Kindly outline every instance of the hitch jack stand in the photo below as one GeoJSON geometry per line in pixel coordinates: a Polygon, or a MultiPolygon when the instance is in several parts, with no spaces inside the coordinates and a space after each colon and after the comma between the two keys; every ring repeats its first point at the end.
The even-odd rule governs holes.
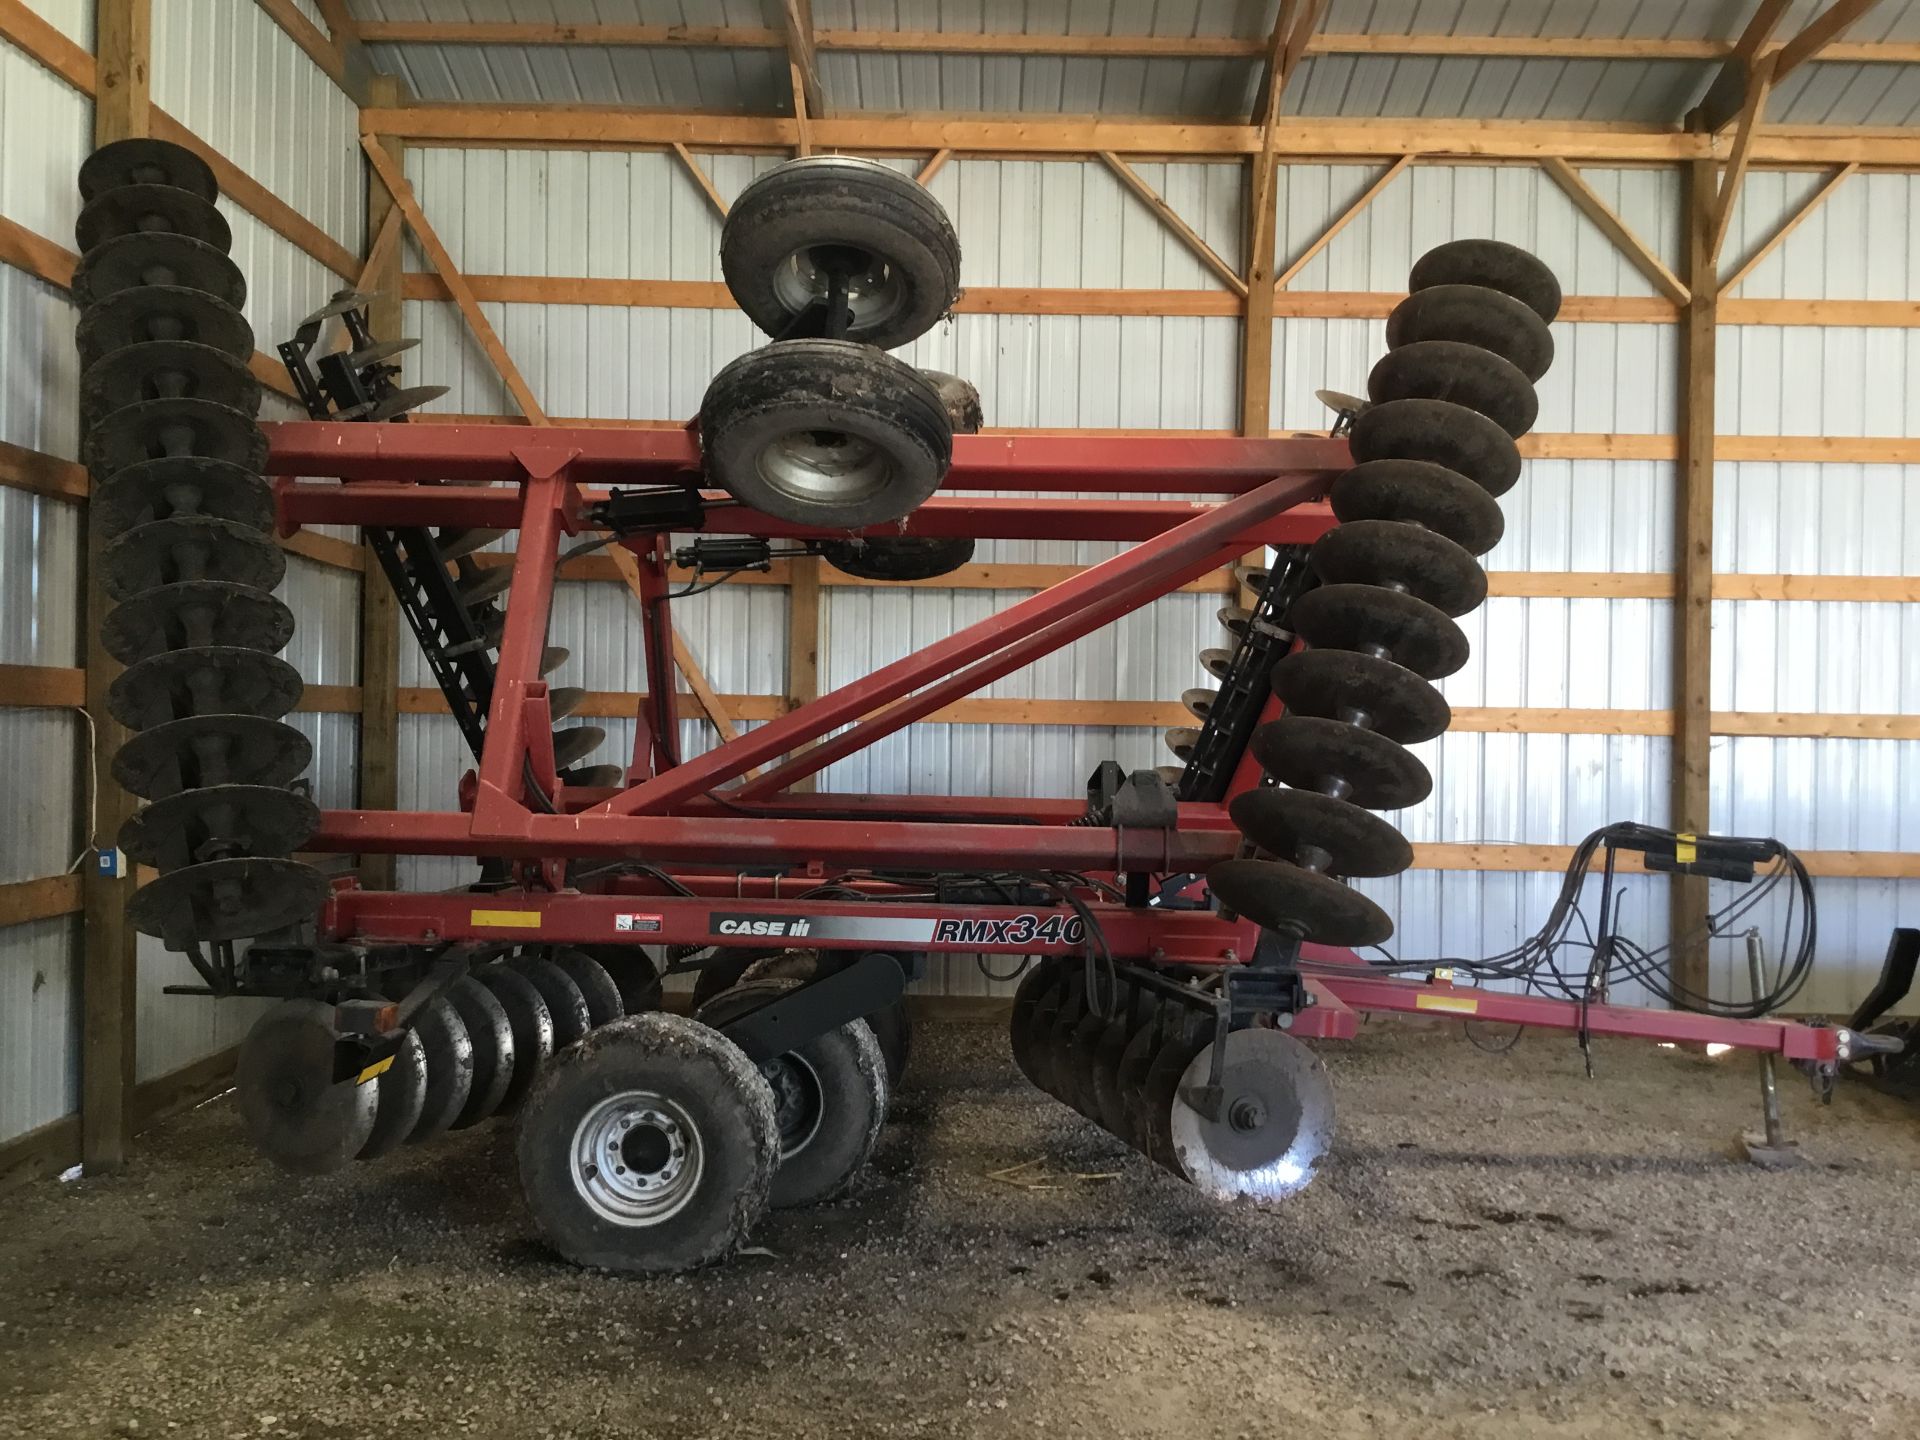
{"type": "MultiPolygon", "coordinates": [[[[1761,1050],[1758,1055],[1763,1121],[1763,1131],[1742,1133],[1742,1143],[1749,1161],[1763,1169],[1778,1170],[1795,1168],[1806,1163],[1796,1142],[1785,1137],[1780,1111],[1774,1056],[1771,1051],[1761,1050]]],[[[1764,943],[1756,926],[1745,931],[1745,938],[1752,993],[1757,996],[1766,993],[1764,969],[1764,943]]]]}

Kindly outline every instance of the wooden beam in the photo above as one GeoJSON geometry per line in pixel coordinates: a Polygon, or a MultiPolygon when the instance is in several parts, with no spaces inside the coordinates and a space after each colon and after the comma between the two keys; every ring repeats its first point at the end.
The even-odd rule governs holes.
{"type": "Polygon", "coordinates": [[[1720,129],[1740,111],[1746,94],[1750,67],[1770,40],[1793,0],[1761,0],[1701,101],[1687,118],[1690,128],[1711,132],[1720,129]]]}
{"type": "MultiPolygon", "coordinates": [[[[1291,157],[1334,160],[1361,157],[1389,160],[1414,150],[1429,159],[1536,161],[1549,156],[1594,163],[1676,162],[1726,152],[1724,140],[1665,127],[1608,122],[1286,117],[1276,124],[1279,148],[1291,157]]],[[[1260,153],[1260,126],[1148,118],[893,116],[879,115],[812,120],[810,141],[819,148],[874,154],[925,154],[946,147],[963,154],[1092,156],[1105,149],[1121,155],[1227,157],[1260,153]]],[[[568,145],[610,149],[665,148],[675,141],[715,151],[786,151],[798,144],[797,122],[787,117],[679,113],[604,106],[431,103],[404,107],[392,114],[371,107],[362,112],[362,131],[444,143],[568,145]]],[[[1754,143],[1754,164],[1835,164],[1852,160],[1887,169],[1920,168],[1920,138],[1895,128],[1835,126],[1765,126],[1754,143]]]]}
{"type": "Polygon", "coordinates": [[[1763,56],[1754,63],[1749,77],[1746,97],[1737,126],[1733,153],[1717,190],[1706,258],[1717,278],[1718,260],[1748,166],[1753,142],[1771,90],[1773,65],[1772,57],[1763,56]]]}
{"type": "Polygon", "coordinates": [[[1277,107],[1275,81],[1282,69],[1286,45],[1298,12],[1300,0],[1281,0],[1273,26],[1266,40],[1262,60],[1260,77],[1249,118],[1253,125],[1267,127],[1277,107]]]}
{"type": "Polygon", "coordinates": [[[77,463],[0,441],[0,485],[60,500],[74,502],[85,500],[88,491],[87,472],[77,463]]]}
{"type": "Polygon", "coordinates": [[[1247,284],[1227,261],[1223,258],[1125,161],[1111,152],[1101,152],[1100,159],[1130,192],[1143,203],[1179,241],[1234,292],[1243,297],[1249,292],[1247,284]]]}
{"type": "MultiPolygon", "coordinates": [[[[1684,229],[1691,299],[1687,307],[1681,361],[1681,454],[1676,495],[1675,528],[1676,575],[1671,681],[1675,723],[1671,759],[1669,827],[1681,832],[1701,833],[1710,830],[1711,674],[1711,613],[1713,558],[1717,272],[1712,250],[1718,187],[1717,166],[1709,159],[1689,165],[1684,229]]],[[[1681,940],[1704,927],[1709,911],[1708,884],[1701,876],[1675,876],[1669,889],[1673,973],[1682,986],[1705,994],[1709,981],[1708,948],[1704,937],[1682,945],[1681,940]]]]}
{"type": "Polygon", "coordinates": [[[1415,155],[1409,154],[1397,159],[1353,202],[1344,209],[1301,254],[1292,261],[1276,278],[1275,288],[1283,291],[1330,242],[1365,210],[1394,179],[1414,161],[1415,155]]]}
{"type": "Polygon", "coordinates": [[[1276,231],[1274,172],[1276,161],[1270,149],[1252,162],[1247,183],[1249,214],[1245,313],[1242,326],[1240,434],[1262,438],[1271,432],[1272,358],[1274,338],[1276,231]]]}
{"type": "MultiPolygon", "coordinates": [[[[483,311],[453,259],[420,208],[412,188],[397,163],[374,134],[363,134],[362,145],[378,177],[395,200],[431,263],[520,410],[535,424],[547,424],[546,416],[483,311]]],[[[381,113],[396,114],[401,112],[388,110],[381,113]]]]}
{"type": "Polygon", "coordinates": [[[24,881],[0,884],[0,928],[80,913],[84,907],[82,878],[76,873],[24,881]]]}
{"type": "Polygon", "coordinates": [[[730,207],[719,193],[710,178],[685,144],[674,142],[671,148],[685,169],[722,220],[726,218],[730,207]]]}
{"type": "MultiPolygon", "coordinates": [[[[1155,59],[1260,59],[1268,53],[1268,37],[1225,35],[1065,34],[873,29],[820,29],[814,33],[815,50],[862,53],[1155,59]]],[[[1306,42],[1306,54],[1570,60],[1639,60],[1674,63],[1724,60],[1735,52],[1734,41],[1703,37],[1336,33],[1313,33],[1306,42]]],[[[626,23],[360,21],[359,37],[366,42],[406,45],[592,46],[597,47],[783,49],[786,40],[776,27],[655,25],[626,23]]],[[[1920,58],[1920,45],[1886,41],[1828,45],[1820,58],[1858,63],[1913,63],[1920,58]]],[[[345,0],[320,0],[323,12],[330,16],[345,0]]]]}
{"type": "MultiPolygon", "coordinates": [[[[1830,175],[1811,196],[1731,273],[1719,281],[1719,291],[1724,296],[1741,284],[1764,259],[1769,255],[1801,224],[1829,199],[1844,181],[1860,169],[1858,162],[1849,162],[1830,175]]],[[[1721,317],[1723,324],[1730,318],[1726,312],[1741,302],[1727,301],[1721,317]]]]}
{"type": "Polygon", "coordinates": [[[364,93],[357,91],[341,49],[304,14],[293,0],[255,0],[259,5],[315,65],[325,73],[341,91],[359,103],[366,99],[364,93]]]}
{"type": "Polygon", "coordinates": [[[810,0],[775,0],[786,50],[795,76],[796,115],[825,116],[827,107],[819,79],[810,0]]]}
{"type": "Polygon", "coordinates": [[[1878,0],[1836,0],[1778,52],[1773,69],[1773,79],[1776,84],[1802,65],[1818,56],[1849,27],[1875,6],[1878,0]]]}
{"type": "Polygon", "coordinates": [[[934,152],[922,166],[916,175],[916,182],[923,186],[929,185],[934,176],[952,159],[953,151],[949,148],[943,148],[934,152]]]}
{"type": "Polygon", "coordinates": [[[365,568],[366,562],[359,546],[334,537],[303,529],[288,535],[277,537],[279,546],[287,552],[331,568],[359,572],[365,568]]]}
{"type": "MultiPolygon", "coordinates": [[[[106,878],[88,863],[84,884],[81,1045],[81,1147],[83,1163],[90,1172],[112,1172],[125,1163],[132,1128],[131,1099],[136,1077],[136,934],[126,912],[134,887],[130,877],[106,878]]],[[[107,694],[122,668],[101,643],[102,627],[115,602],[105,589],[103,556],[106,542],[95,507],[89,507],[81,696],[92,719],[95,789],[92,842],[112,846],[136,802],[113,778],[109,763],[130,735],[112,716],[107,694]]],[[[95,0],[96,83],[93,146],[149,135],[156,112],[150,101],[151,13],[149,0],[95,0]]]]}
{"type": "Polygon", "coordinates": [[[79,667],[0,664],[0,707],[51,708],[78,707],[87,703],[86,669],[79,667]]]}
{"type": "Polygon", "coordinates": [[[1565,159],[1549,156],[1540,163],[1586,217],[1647,277],[1660,292],[1677,305],[1688,304],[1689,289],[1628,226],[1565,159]]]}
{"type": "Polygon", "coordinates": [[[91,95],[95,92],[97,68],[93,55],[20,0],[0,0],[0,35],[79,91],[91,95]]]}

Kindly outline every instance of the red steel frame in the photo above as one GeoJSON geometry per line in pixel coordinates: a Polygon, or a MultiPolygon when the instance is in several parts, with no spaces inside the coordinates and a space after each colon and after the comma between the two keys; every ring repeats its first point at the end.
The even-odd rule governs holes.
{"type": "MultiPolygon", "coordinates": [[[[1319,496],[1348,461],[1345,441],[1327,438],[956,436],[950,489],[1022,491],[1018,498],[941,495],[877,534],[1130,541],[1133,548],[686,762],[677,758],[665,537],[643,533],[623,541],[640,562],[647,682],[627,785],[614,791],[565,787],[555,772],[547,685],[539,677],[562,536],[580,533],[606,486],[699,485],[699,444],[691,431],[301,423],[267,424],[283,531],[310,524],[515,528],[520,534],[482,759],[457,812],[325,811],[312,850],[489,856],[517,862],[522,888],[495,894],[370,892],[343,880],[328,903],[321,930],[331,940],[765,945],[755,921],[805,924],[810,947],[1033,954],[1078,954],[1078,934],[1060,929],[1065,907],[937,904],[880,881],[855,882],[872,900],[795,898],[840,873],[894,870],[1183,874],[1232,856],[1241,842],[1223,803],[1181,803],[1173,831],[1084,826],[1079,801],[790,793],[790,784],[1260,546],[1310,543],[1334,523],[1319,496]],[[641,860],[673,881],[625,874],[587,893],[560,888],[567,860],[641,860]],[[1210,498],[1078,501],[1071,491],[1210,498]],[[1051,915],[1055,930],[1035,935],[1035,920],[1051,915]]],[[[1549,1027],[1770,1050],[1796,1060],[1833,1061],[1837,1032],[1817,1027],[1518,996],[1379,977],[1344,951],[1317,954],[1355,962],[1353,975],[1316,972],[1296,1034],[1351,1036],[1358,1010],[1467,1014],[1549,1027]]],[[[1222,966],[1251,956],[1255,927],[1205,911],[1129,907],[1082,895],[1117,959],[1222,966]]],[[[712,493],[705,532],[776,538],[822,538],[824,533],[749,510],[712,493]]],[[[1234,774],[1230,796],[1260,781],[1250,755],[1234,774]]]]}

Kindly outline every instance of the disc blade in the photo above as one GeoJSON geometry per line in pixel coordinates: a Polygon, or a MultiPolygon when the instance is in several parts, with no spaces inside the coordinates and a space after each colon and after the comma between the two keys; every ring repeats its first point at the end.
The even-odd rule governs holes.
{"type": "Polygon", "coordinates": [[[1315,573],[1324,583],[1403,587],[1409,593],[1451,617],[1468,613],[1483,603],[1487,592],[1486,573],[1469,552],[1449,539],[1416,525],[1389,520],[1368,520],[1337,526],[1319,538],[1308,555],[1315,573]]]}
{"type": "Polygon", "coordinates": [[[422,342],[417,338],[400,338],[386,341],[378,341],[349,355],[347,363],[353,370],[362,370],[372,365],[379,364],[415,348],[422,342]]]}
{"type": "Polygon", "coordinates": [[[1337,776],[1351,786],[1347,798],[1355,804],[1377,810],[1401,809],[1425,799],[1432,789],[1432,777],[1423,762],[1402,746],[1376,732],[1330,719],[1288,713],[1256,729],[1250,744],[1256,758],[1270,775],[1287,785],[1314,790],[1327,778],[1337,776]]]}
{"type": "Polygon", "coordinates": [[[229,521],[260,532],[271,532],[275,522],[273,490],[264,478],[240,465],[209,458],[154,459],[132,465],[98,484],[89,503],[98,515],[104,538],[111,540],[136,526],[160,519],[201,516],[229,521]]]}
{"type": "Polygon", "coordinates": [[[1201,738],[1201,731],[1194,727],[1171,727],[1164,732],[1163,739],[1169,751],[1184,764],[1191,760],[1194,750],[1201,738]]]}
{"type": "Polygon", "coordinates": [[[300,323],[300,328],[323,323],[327,320],[343,316],[353,311],[367,309],[378,297],[349,289],[336,292],[329,302],[307,316],[300,323]]]}
{"type": "Polygon", "coordinates": [[[178,286],[208,294],[236,310],[243,310],[248,296],[244,276],[230,256],[211,244],[182,235],[158,233],[135,233],[112,238],[84,254],[75,269],[71,297],[82,309],[129,288],[152,285],[178,286]]]}
{"type": "Polygon", "coordinates": [[[211,168],[202,157],[190,149],[171,142],[145,137],[136,137],[109,142],[92,151],[82,162],[78,174],[78,189],[84,200],[91,201],[109,190],[136,185],[156,184],[182,189],[211,204],[218,196],[218,186],[211,168]]]}
{"type": "Polygon", "coordinates": [[[1218,622],[1232,634],[1241,638],[1245,636],[1252,621],[1252,613],[1236,605],[1221,607],[1217,614],[1218,622]]]}
{"type": "Polygon", "coordinates": [[[314,868],[289,859],[249,857],[211,861],[161,875],[137,891],[128,904],[128,915],[139,932],[158,937],[177,950],[190,943],[248,939],[315,917],[328,896],[327,878],[314,868]]]}
{"type": "Polygon", "coordinates": [[[512,584],[513,568],[510,563],[486,566],[469,578],[459,581],[457,588],[462,603],[470,608],[482,605],[506,593],[512,584]]]}
{"type": "Polygon", "coordinates": [[[1334,879],[1281,862],[1251,859],[1237,859],[1217,864],[1207,871],[1208,886],[1223,905],[1270,930],[1299,933],[1303,938],[1331,945],[1359,946],[1381,944],[1393,934],[1392,922],[1374,901],[1334,879]]]}
{"type": "Polygon", "coordinates": [[[591,1026],[596,1028],[623,1017],[627,1012],[618,987],[612,976],[600,962],[582,951],[570,948],[560,948],[552,951],[549,957],[552,963],[562,970],[581,992],[588,1006],[591,1026]]]}
{"type": "Polygon", "coordinates": [[[554,1029],[551,1013],[539,991],[526,976],[504,965],[494,964],[477,971],[476,978],[491,991],[507,1015],[513,1038],[511,1074],[496,1114],[512,1113],[526,1097],[541,1068],[554,1052],[554,1029]]]}
{"type": "Polygon", "coordinates": [[[500,540],[509,533],[506,529],[474,528],[443,533],[438,542],[438,548],[443,559],[449,562],[471,555],[500,540]]]}
{"type": "Polygon", "coordinates": [[[1551,366],[1555,344],[1547,324],[1525,304],[1501,292],[1483,286],[1455,284],[1437,286],[1414,292],[1394,307],[1387,320],[1386,337],[1390,349],[1430,340],[1454,341],[1477,346],[1505,358],[1531,381],[1537,381],[1551,366]]]}
{"type": "Polygon", "coordinates": [[[1182,692],[1181,703],[1197,719],[1204,723],[1220,692],[1203,687],[1192,687],[1182,692]]]}
{"type": "Polygon", "coordinates": [[[407,1139],[411,1142],[432,1139],[444,1133],[459,1116],[470,1096],[474,1072],[474,1046],[463,1021],[444,993],[417,1011],[412,1024],[423,1048],[427,1079],[421,1112],[407,1139]]]}
{"type": "Polygon", "coordinates": [[[469,974],[454,981],[445,996],[463,1022],[472,1043],[472,1079],[468,1099],[452,1123],[452,1129],[469,1128],[495,1113],[505,1096],[514,1072],[514,1036],[510,1021],[497,996],[469,974]]]}
{"type": "Polygon", "coordinates": [[[1401,521],[1416,524],[1447,538],[1474,556],[1483,554],[1499,542],[1504,532],[1504,519],[1498,502],[1486,491],[1466,477],[1441,465],[1419,460],[1376,460],[1344,472],[1334,483],[1329,494],[1330,506],[1342,525],[1369,520],[1401,521]]]}
{"type": "Polygon", "coordinates": [[[1372,407],[1355,421],[1349,440],[1350,453],[1356,464],[1385,460],[1421,460],[1445,466],[1469,478],[1493,496],[1504,494],[1520,478],[1521,462],[1516,442],[1498,424],[1473,410],[1441,400],[1407,399],[1372,407]]]}
{"type": "Polygon", "coordinates": [[[139,809],[120,827],[118,845],[137,861],[167,872],[215,857],[288,855],[309,839],[319,823],[319,811],[310,798],[280,786],[224,785],[182,791],[139,809]]]}
{"type": "Polygon", "coordinates": [[[1501,241],[1474,238],[1447,242],[1425,253],[1410,270],[1408,290],[1415,292],[1446,284],[1478,285],[1508,294],[1530,307],[1544,321],[1551,322],[1557,315],[1562,296],[1560,284],[1550,268],[1532,254],[1501,241]]]}
{"type": "Polygon", "coordinates": [[[232,237],[228,222],[211,201],[187,189],[163,184],[134,184],[108,188],[84,205],[74,226],[77,248],[83,255],[109,239],[128,235],[164,233],[181,235],[206,243],[223,253],[231,251],[232,237]]]}
{"type": "Polygon", "coordinates": [[[223,405],[251,416],[258,414],[262,388],[243,363],[216,347],[183,340],[154,340],[110,351],[88,368],[81,380],[82,413],[101,416],[128,405],[156,399],[197,398],[223,405]]]}
{"type": "Polygon", "coordinates": [[[1305,593],[1293,604],[1287,623],[1314,648],[1380,653],[1424,678],[1435,679],[1456,673],[1469,659],[1469,643],[1462,629],[1441,610],[1414,596],[1368,584],[1328,584],[1305,593]]]}
{"type": "Polygon", "coordinates": [[[225,581],[195,580],[162,585],[144,591],[116,607],[105,619],[101,632],[103,646],[122,664],[130,665],[166,650],[205,645],[234,646],[274,653],[285,647],[294,631],[292,610],[266,590],[225,581]]]}
{"type": "Polygon", "coordinates": [[[1234,652],[1227,649],[1210,647],[1200,651],[1200,659],[1202,667],[1207,673],[1216,679],[1224,681],[1230,672],[1234,652]]]}
{"type": "Polygon", "coordinates": [[[1263,851],[1296,864],[1308,864],[1307,849],[1318,849],[1328,856],[1319,867],[1336,876],[1380,877],[1400,873],[1412,864],[1411,846],[1392,824],[1355,804],[1308,790],[1261,786],[1234,797],[1228,809],[1235,825],[1263,851]]]}
{"type": "Polygon", "coordinates": [[[1451,709],[1436,689],[1414,672],[1392,662],[1352,651],[1307,649],[1284,657],[1272,670],[1272,689],[1291,712],[1324,718],[1347,719],[1350,711],[1366,715],[1369,727],[1404,745],[1419,743],[1443,733],[1451,719],[1451,709]]]}
{"type": "Polygon", "coordinates": [[[149,522],[127,531],[106,546],[101,556],[105,588],[114,599],[124,601],[176,583],[227,584],[266,595],[280,584],[286,569],[285,552],[265,533],[232,522],[202,517],[179,517],[149,522]]]}
{"type": "Polygon", "coordinates": [[[588,725],[554,732],[553,741],[556,767],[560,769],[569,768],[597,748],[607,738],[603,727],[588,725]]]}
{"type": "Polygon", "coordinates": [[[1538,417],[1538,399],[1531,382],[1515,365],[1489,350],[1449,340],[1424,340],[1392,350],[1377,362],[1369,378],[1369,393],[1376,404],[1407,399],[1441,400],[1460,405],[1486,416],[1515,438],[1528,433],[1538,417]]]}
{"type": "Polygon", "coordinates": [[[112,771],[117,782],[130,793],[154,801],[190,788],[228,784],[284,786],[303,772],[312,759],[312,744],[301,732],[283,722],[251,716],[213,714],[175,720],[131,736],[114,757],[112,771]]]}
{"type": "Polygon", "coordinates": [[[375,1159],[395,1149],[413,1133],[423,1113],[427,1095],[427,1075],[425,1051],[417,1032],[409,1030],[387,1068],[369,1084],[377,1087],[378,1100],[374,1125],[357,1154],[359,1160],[375,1159]]]}
{"type": "Polygon", "coordinates": [[[258,474],[267,461],[267,441],[252,418],[242,412],[201,400],[169,399],[126,406],[92,425],[83,447],[85,464],[96,479],[111,477],[130,466],[155,459],[195,457],[224,461],[258,474]]]}
{"type": "Polygon", "coordinates": [[[304,688],[298,671],[281,658],[257,651],[228,647],[207,647],[161,653],[128,668],[110,685],[108,703],[113,716],[131,729],[143,730],[188,717],[235,714],[278,720],[296,705],[304,688]]]}
{"type": "Polygon", "coordinates": [[[318,1175],[344,1167],[363,1148],[376,1123],[380,1092],[371,1084],[333,1083],[335,1037],[332,1008],[313,1000],[286,1000],[257,1020],[240,1047],[235,1074],[236,1104],[249,1137],[260,1152],[281,1168],[297,1174],[318,1175]]]}
{"type": "Polygon", "coordinates": [[[571,769],[562,776],[566,784],[581,788],[610,788],[622,785],[625,777],[625,770],[622,766],[609,764],[571,769]]]}
{"type": "Polygon", "coordinates": [[[568,718],[579,713],[587,703],[589,693],[581,687],[553,687],[549,692],[549,706],[552,719],[556,721],[568,718]]]}
{"type": "Polygon", "coordinates": [[[1225,1036],[1219,1117],[1211,1120],[1179,1097],[1211,1084],[1214,1058],[1211,1042],[1191,1059],[1179,1083],[1171,1114],[1170,1137],[1175,1170],[1196,1187],[1218,1199],[1284,1200],[1310,1184],[1330,1147],[1334,1128],[1333,1096],[1323,1060],[1299,1040],[1276,1029],[1248,1027],[1225,1036]]]}
{"type": "Polygon", "coordinates": [[[375,402],[367,418],[375,422],[388,421],[440,398],[449,392],[450,387],[445,385],[428,385],[401,389],[375,402]]]}
{"type": "Polygon", "coordinates": [[[546,1005],[551,1021],[551,1049],[558,1051],[583,1039],[593,1024],[589,1004],[583,992],[567,973],[551,961],[539,956],[521,955],[509,962],[515,972],[525,977],[535,988],[546,1005]]]}
{"type": "MultiPolygon", "coordinates": [[[[244,363],[254,349],[254,335],[242,312],[213,295],[179,285],[150,285],[126,289],[90,304],[81,316],[75,336],[83,367],[89,370],[119,351],[147,343],[182,342],[206,346],[244,363]]],[[[92,411],[93,419],[105,412],[92,411]]]]}

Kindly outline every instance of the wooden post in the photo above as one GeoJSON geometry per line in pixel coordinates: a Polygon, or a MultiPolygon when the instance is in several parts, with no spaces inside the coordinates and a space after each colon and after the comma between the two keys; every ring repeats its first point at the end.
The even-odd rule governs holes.
{"type": "MultiPolygon", "coordinates": [[[[361,703],[358,757],[358,804],[365,809],[398,809],[398,778],[398,610],[396,598],[372,547],[364,547],[361,574],[360,650],[361,703]]],[[[374,334],[381,339],[399,338],[403,329],[402,245],[388,245],[383,258],[376,257],[376,243],[396,204],[380,174],[369,168],[366,213],[368,254],[378,262],[364,274],[362,288],[375,297],[369,317],[374,334]]],[[[358,861],[362,884],[388,890],[396,884],[396,856],[363,854],[358,861]]],[[[391,107],[404,103],[403,86],[396,76],[376,75],[369,82],[369,99],[374,106],[391,107]]],[[[395,137],[382,136],[377,139],[397,163],[403,163],[403,143],[395,137]]]]}
{"type": "MultiPolygon", "coordinates": [[[[81,1142],[82,1163],[90,1174],[111,1171],[124,1163],[131,1134],[131,1096],[136,1076],[136,934],[125,911],[134,886],[130,867],[121,879],[103,878],[90,866],[84,886],[81,1142]]],[[[97,71],[94,146],[149,134],[150,0],[96,0],[97,71]]],[[[85,625],[86,706],[93,723],[92,765],[96,783],[95,838],[104,849],[115,847],[120,826],[135,808],[135,800],[113,781],[109,763],[129,733],[110,716],[107,691],[120,669],[100,641],[102,623],[113,605],[104,588],[101,556],[104,548],[96,516],[90,516],[86,558],[85,625]]]]}
{"type": "MultiPolygon", "coordinates": [[[[1276,158],[1270,142],[1250,161],[1248,192],[1249,211],[1246,302],[1243,323],[1241,434],[1262,438],[1270,434],[1271,379],[1276,281],[1276,158]]],[[[1239,606],[1252,610],[1258,598],[1245,584],[1236,587],[1239,606]]],[[[1256,569],[1266,564],[1265,548],[1246,553],[1241,562],[1256,569]]]]}
{"type": "MultiPolygon", "coordinates": [[[[1676,497],[1676,559],[1673,654],[1674,733],[1672,759],[1671,828],[1686,834],[1709,830],[1711,714],[1711,595],[1713,567],[1716,311],[1719,292],[1712,244],[1719,176],[1714,160],[1690,162],[1686,216],[1687,285],[1691,296],[1685,308],[1682,363],[1681,440],[1676,497]]],[[[1678,877],[1671,884],[1671,933],[1675,940],[1703,926],[1709,912],[1708,883],[1703,877],[1678,877]]],[[[1702,994],[1708,986],[1708,950],[1704,938],[1673,950],[1673,973],[1680,985],[1702,994]]]]}

